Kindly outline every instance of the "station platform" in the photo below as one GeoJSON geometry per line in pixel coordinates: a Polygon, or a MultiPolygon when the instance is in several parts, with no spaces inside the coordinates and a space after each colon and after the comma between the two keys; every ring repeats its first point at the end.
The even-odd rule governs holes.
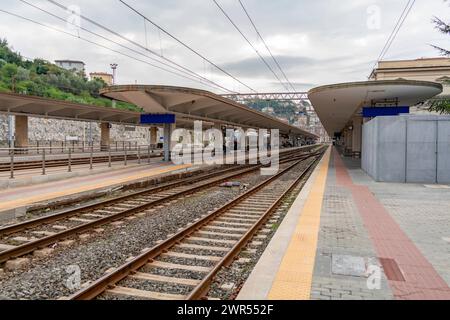
{"type": "MultiPolygon", "coordinates": [[[[42,152],[39,154],[18,154],[14,155],[14,160],[19,162],[24,161],[42,161],[42,152]]],[[[51,154],[47,152],[45,156],[46,161],[59,160],[67,160],[69,156],[68,152],[64,153],[53,153],[51,154]]],[[[71,153],[72,160],[83,158],[90,158],[90,152],[75,152],[71,153]]],[[[0,164],[6,163],[10,163],[11,156],[5,153],[0,155],[0,164]]],[[[103,151],[97,151],[93,152],[93,158],[102,157],[108,157],[110,153],[103,151]]],[[[125,152],[123,151],[112,151],[110,156],[124,156],[125,152]]],[[[151,153],[152,157],[157,155],[162,156],[162,150],[158,149],[156,150],[152,150],[151,153]]],[[[137,154],[137,150],[128,150],[128,156],[137,154]]],[[[147,155],[146,149],[141,152],[143,157],[147,155]]]]}
{"type": "MultiPolygon", "coordinates": [[[[140,164],[136,159],[132,160],[130,158],[125,166],[124,160],[111,162],[111,166],[109,166],[108,162],[93,163],[93,169],[90,171],[90,164],[72,164],[70,173],[68,170],[68,165],[66,164],[59,166],[45,168],[46,174],[42,175],[42,168],[40,167],[30,169],[14,170],[14,179],[10,179],[10,171],[0,171],[0,189],[9,189],[50,182],[66,180],[72,178],[88,176],[95,174],[106,173],[119,170],[124,170],[131,168],[142,167],[148,165],[148,159],[142,159],[140,164]]],[[[162,158],[150,158],[150,164],[160,163],[162,158]]]]}
{"type": "Polygon", "coordinates": [[[334,147],[329,149],[299,195],[240,292],[237,300],[378,300],[382,299],[413,300],[433,300],[450,299],[450,186],[410,184],[377,183],[360,169],[360,161],[342,157],[334,147]]]}
{"type": "Polygon", "coordinates": [[[192,165],[176,165],[160,161],[149,164],[131,164],[127,167],[113,168],[108,168],[98,171],[91,171],[87,165],[77,169],[85,173],[81,176],[63,180],[40,183],[8,189],[0,190],[0,221],[7,220],[25,214],[29,206],[48,201],[56,201],[65,197],[78,196],[93,193],[106,188],[113,189],[114,187],[167,174],[173,174],[191,169],[192,165]]]}

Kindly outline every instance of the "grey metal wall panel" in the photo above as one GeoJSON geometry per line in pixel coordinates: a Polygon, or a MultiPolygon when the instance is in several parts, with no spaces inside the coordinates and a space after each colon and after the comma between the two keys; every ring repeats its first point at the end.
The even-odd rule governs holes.
{"type": "Polygon", "coordinates": [[[371,169],[370,157],[371,151],[371,132],[372,126],[368,124],[363,124],[362,143],[361,164],[363,170],[372,176],[373,174],[372,170],[371,169]]]}
{"type": "Polygon", "coordinates": [[[438,162],[437,175],[437,182],[441,184],[450,184],[450,120],[445,120],[441,121],[438,121],[438,157],[437,164],[438,162]]]}
{"type": "Polygon", "coordinates": [[[377,133],[377,122],[370,122],[363,124],[363,131],[362,154],[362,166],[363,170],[376,179],[377,174],[376,165],[376,154],[377,145],[376,141],[377,133]]]}
{"type": "Polygon", "coordinates": [[[436,183],[437,179],[436,174],[437,167],[436,166],[437,162],[436,155],[437,150],[436,146],[437,132],[437,122],[432,120],[421,121],[423,120],[410,119],[408,123],[407,150],[407,182],[416,183],[436,183]]]}
{"type": "Polygon", "coordinates": [[[399,117],[380,117],[376,119],[378,123],[377,156],[377,181],[388,182],[406,182],[405,172],[406,173],[405,163],[406,153],[406,121],[399,117]]]}
{"type": "Polygon", "coordinates": [[[375,181],[388,182],[433,183],[450,184],[450,117],[434,115],[404,115],[396,117],[378,117],[364,124],[363,131],[363,144],[362,167],[375,181]]]}

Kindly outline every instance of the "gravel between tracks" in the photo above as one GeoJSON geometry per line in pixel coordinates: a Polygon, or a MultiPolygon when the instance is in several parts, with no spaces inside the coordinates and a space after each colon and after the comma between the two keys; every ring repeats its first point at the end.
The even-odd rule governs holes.
{"type": "MultiPolygon", "coordinates": [[[[268,222],[265,226],[269,226],[270,233],[265,234],[266,238],[262,240],[258,239],[262,243],[261,245],[252,247],[252,248],[257,250],[253,253],[245,252],[245,249],[230,266],[229,268],[223,268],[216,276],[211,286],[208,296],[212,298],[223,300],[233,300],[236,298],[245,282],[248,278],[275,234],[278,228],[284,219],[290,208],[313,170],[310,170],[310,172],[302,181],[300,185],[295,188],[291,195],[287,197],[283,203],[273,215],[280,217],[276,218],[272,218],[269,220],[277,220],[273,223],[268,222]],[[250,259],[245,263],[239,263],[239,258],[250,259]]],[[[284,180],[288,180],[287,176],[284,180]]]]}
{"type": "MultiPolygon", "coordinates": [[[[274,215],[278,216],[276,223],[271,224],[271,231],[264,240],[260,241],[264,243],[259,246],[254,254],[242,253],[241,256],[251,259],[244,266],[236,262],[232,264],[231,268],[224,268],[218,274],[212,286],[209,296],[225,300],[233,299],[237,294],[241,286],[250,273],[264,251],[273,235],[274,235],[278,226],[284,218],[292,203],[303,185],[299,185],[283,203],[274,215]],[[222,290],[221,285],[235,282],[236,286],[231,290],[222,290]]],[[[144,290],[159,292],[185,295],[191,292],[185,286],[169,286],[165,283],[159,283],[142,280],[131,280],[128,278],[118,283],[118,285],[144,290]]],[[[141,271],[166,276],[176,276],[194,279],[201,279],[201,274],[195,272],[179,270],[150,268],[144,267],[141,271]]],[[[270,188],[276,188],[280,190],[285,190],[298,176],[298,170],[302,170],[307,167],[307,163],[303,163],[272,184],[270,188]]],[[[180,262],[184,265],[211,266],[208,262],[195,262],[191,259],[175,258],[162,258],[160,257],[156,260],[168,262],[180,262]]],[[[179,249],[175,251],[194,254],[209,255],[217,255],[217,251],[197,250],[179,249]]],[[[113,299],[140,300],[139,298],[122,296],[118,297],[107,293],[101,295],[98,299],[113,299]]],[[[187,242],[197,244],[203,244],[189,239],[187,242]]],[[[220,247],[229,247],[226,245],[220,245],[220,247]]]]}
{"type": "MultiPolygon", "coordinates": [[[[122,226],[114,227],[110,225],[102,227],[105,231],[99,234],[91,233],[92,237],[85,242],[77,241],[71,246],[67,248],[62,248],[58,245],[52,255],[47,258],[33,259],[27,269],[14,272],[8,272],[0,280],[0,298],[11,299],[54,299],[69,295],[77,290],[70,290],[66,285],[77,278],[77,273],[67,269],[70,265],[80,269],[81,284],[97,279],[103,275],[106,270],[123,264],[128,257],[138,255],[142,249],[154,246],[158,240],[164,240],[171,234],[176,233],[178,229],[185,226],[208,212],[222,205],[242,192],[239,188],[223,188],[215,187],[201,193],[190,196],[155,211],[143,217],[130,221],[124,222],[122,226]]],[[[250,187],[266,179],[257,172],[234,180],[249,184],[250,187]]]]}

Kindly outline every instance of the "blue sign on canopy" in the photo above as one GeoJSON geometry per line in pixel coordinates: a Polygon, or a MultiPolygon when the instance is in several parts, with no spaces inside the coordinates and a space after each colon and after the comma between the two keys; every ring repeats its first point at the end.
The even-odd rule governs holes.
{"type": "Polygon", "coordinates": [[[364,107],[363,110],[363,117],[367,118],[371,118],[381,116],[396,116],[400,114],[409,114],[410,112],[410,107],[364,107]]]}
{"type": "Polygon", "coordinates": [[[176,120],[175,115],[173,114],[142,114],[140,118],[141,125],[142,124],[174,124],[176,120]]]}

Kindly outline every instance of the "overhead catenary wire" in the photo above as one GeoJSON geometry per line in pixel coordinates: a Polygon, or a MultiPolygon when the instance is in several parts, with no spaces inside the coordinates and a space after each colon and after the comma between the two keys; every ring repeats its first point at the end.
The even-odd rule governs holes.
{"type": "MultiPolygon", "coordinates": [[[[372,68],[372,70],[374,70],[378,63],[380,61],[383,59],[389,50],[397,36],[406,19],[411,11],[416,1],[417,0],[408,0],[408,1],[390,35],[386,41],[386,42],[380,54],[374,64],[372,68]]],[[[371,73],[368,78],[373,74],[371,73]]]]}
{"type": "MultiPolygon", "coordinates": [[[[161,31],[168,36],[180,44],[199,57],[203,59],[213,66],[218,70],[230,77],[253,92],[258,92],[234,76],[224,69],[213,62],[184,42],[175,36],[147,17],[138,10],[133,7],[123,0],[118,0],[126,6],[131,10],[152,24],[161,31]]],[[[47,1],[54,2],[53,0],[49,0],[47,1]]]]}
{"type": "MultiPolygon", "coordinates": [[[[192,74],[182,69],[179,69],[169,64],[144,54],[134,49],[112,40],[104,36],[87,29],[69,21],[46,10],[36,6],[24,0],[19,0],[22,2],[49,15],[62,21],[71,24],[84,31],[121,47],[131,51],[144,57],[168,67],[178,72],[185,73],[183,74],[187,75],[182,77],[184,78],[199,82],[203,84],[204,82],[198,80],[205,80],[200,75],[192,74]],[[190,79],[190,77],[194,77],[196,79],[190,79]]],[[[215,87],[208,85],[208,87],[215,88],[219,88],[227,92],[234,92],[232,91],[212,82],[211,82],[215,87]]],[[[162,70],[168,71],[164,68],[157,67],[162,70]]],[[[178,74],[172,71],[171,74],[178,74]]],[[[78,37],[80,37],[79,34],[78,32],[78,37]]]]}
{"type": "MultiPolygon", "coordinates": [[[[189,76],[193,76],[201,80],[208,80],[203,78],[199,75],[188,72],[183,69],[180,69],[167,63],[158,60],[142,53],[141,52],[110,39],[104,36],[81,26],[76,25],[76,24],[65,19],[44,9],[39,7],[24,0],[18,0],[20,1],[55,18],[75,26],[88,33],[126,49],[149,59],[155,62],[159,63],[172,69],[179,72],[184,73],[189,76]]],[[[231,92],[225,88],[221,88],[226,90],[231,92]]]]}
{"type": "Polygon", "coordinates": [[[270,64],[268,63],[257,49],[250,41],[241,30],[228,14],[216,0],[212,0],[216,5],[219,9],[234,27],[238,32],[250,46],[256,53],[266,66],[285,89],[289,91],[289,88],[283,83],[279,77],[274,71],[270,64]]]}
{"type": "MultiPolygon", "coordinates": [[[[162,55],[161,55],[154,51],[130,39],[107,27],[83,15],[80,15],[80,18],[116,36],[125,41],[129,42],[145,51],[146,51],[158,57],[163,60],[176,66],[202,79],[207,82],[211,83],[221,88],[226,91],[230,92],[234,92],[234,91],[224,87],[207,79],[203,77],[197,73],[162,55]]],[[[50,0],[46,0],[49,2],[68,12],[69,8],[61,4],[56,1],[50,0]]]]}
{"type": "Polygon", "coordinates": [[[241,0],[238,0],[242,8],[256,32],[258,34],[257,35],[264,45],[268,52],[272,58],[272,59],[282,74],[284,78],[295,93],[296,89],[291,82],[275,57],[272,53],[269,47],[262,36],[257,27],[255,23],[251,17],[248,11],[241,0]]]}
{"type": "Polygon", "coordinates": [[[384,57],[389,50],[397,36],[401,28],[406,20],[406,19],[411,11],[416,1],[417,0],[413,0],[410,7],[409,6],[408,10],[405,15],[400,25],[397,29],[391,41],[386,49],[384,54],[383,54],[382,58],[384,58],[384,57]]]}
{"type": "Polygon", "coordinates": [[[147,23],[145,19],[144,20],[144,26],[145,40],[146,48],[148,48],[148,42],[147,27],[147,23]]]}
{"type": "Polygon", "coordinates": [[[70,36],[74,38],[79,39],[107,50],[114,52],[129,58],[146,64],[153,67],[178,76],[189,80],[199,82],[212,88],[214,88],[211,85],[203,83],[196,79],[193,79],[189,77],[167,69],[163,67],[155,65],[147,61],[134,57],[130,55],[108,47],[88,39],[57,28],[26,17],[20,15],[0,8],[0,12],[1,12],[38,25],[66,35],[70,36]]]}

